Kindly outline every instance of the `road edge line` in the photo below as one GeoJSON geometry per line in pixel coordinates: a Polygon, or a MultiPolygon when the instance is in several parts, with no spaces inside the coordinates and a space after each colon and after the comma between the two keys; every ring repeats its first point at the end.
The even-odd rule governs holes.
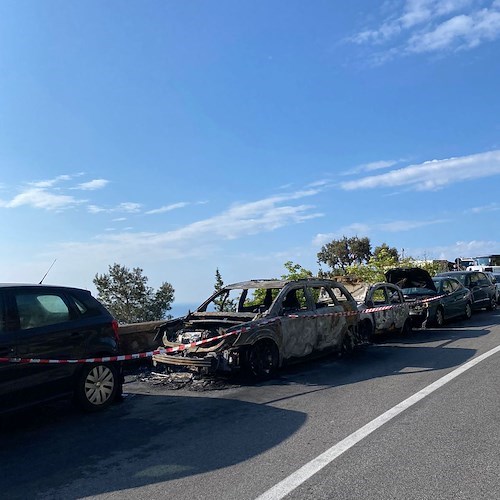
{"type": "Polygon", "coordinates": [[[500,345],[476,357],[455,369],[388,410],[307,463],[296,471],[259,496],[255,500],[280,500],[290,493],[349,449],[386,423],[449,382],[486,359],[500,351],[500,345]]]}

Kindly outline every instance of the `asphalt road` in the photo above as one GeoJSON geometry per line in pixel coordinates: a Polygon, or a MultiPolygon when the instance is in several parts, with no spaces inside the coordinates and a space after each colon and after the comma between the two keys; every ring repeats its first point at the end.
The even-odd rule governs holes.
{"type": "Polygon", "coordinates": [[[225,499],[287,498],[307,499],[500,499],[500,353],[495,352],[460,374],[453,371],[500,345],[500,312],[478,312],[466,323],[457,322],[439,330],[415,330],[409,337],[387,337],[344,360],[333,356],[285,369],[279,378],[261,384],[231,386],[225,389],[202,392],[174,390],[144,382],[127,382],[125,401],[100,414],[80,414],[65,402],[54,403],[0,420],[0,495],[4,498],[44,498],[225,499]],[[397,412],[394,407],[417,393],[421,399],[397,412]],[[441,379],[448,374],[458,375],[449,381],[441,379]]]}

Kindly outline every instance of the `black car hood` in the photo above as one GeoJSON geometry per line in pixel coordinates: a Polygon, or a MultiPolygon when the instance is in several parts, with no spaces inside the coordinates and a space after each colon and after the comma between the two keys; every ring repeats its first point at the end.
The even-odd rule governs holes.
{"type": "Polygon", "coordinates": [[[426,288],[435,292],[437,292],[435,285],[429,273],[425,270],[421,268],[395,268],[388,270],[385,274],[386,280],[391,283],[397,285],[401,288],[426,288]]]}

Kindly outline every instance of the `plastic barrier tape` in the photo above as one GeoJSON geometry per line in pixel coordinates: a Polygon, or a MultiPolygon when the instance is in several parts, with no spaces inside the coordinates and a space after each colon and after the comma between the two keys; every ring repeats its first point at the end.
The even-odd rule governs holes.
{"type": "MultiPolygon", "coordinates": [[[[218,336],[169,348],[160,348],[156,350],[146,352],[122,355],[102,357],[97,357],[81,359],[52,359],[30,358],[6,357],[0,357],[0,363],[37,364],[74,364],[97,363],[117,362],[148,358],[152,357],[156,354],[164,354],[182,351],[191,348],[235,335],[243,333],[251,329],[247,327],[242,327],[238,329],[218,336]]],[[[366,313],[377,312],[397,307],[401,307],[404,304],[398,304],[368,308],[362,311],[351,311],[317,315],[319,314],[305,316],[311,318],[330,316],[340,316],[344,317],[357,315],[360,312],[366,313]]],[[[424,302],[429,302],[443,297],[439,296],[428,299],[421,300],[414,303],[424,302]]],[[[262,322],[259,325],[275,322],[279,318],[273,318],[262,322]]],[[[299,316],[295,314],[291,314],[286,317],[293,318],[298,318],[299,316]]]]}

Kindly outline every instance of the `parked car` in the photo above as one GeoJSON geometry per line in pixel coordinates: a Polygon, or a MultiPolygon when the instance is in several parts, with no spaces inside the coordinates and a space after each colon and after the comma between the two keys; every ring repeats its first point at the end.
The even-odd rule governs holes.
{"type": "Polygon", "coordinates": [[[203,372],[243,370],[256,378],[270,377],[284,364],[316,354],[330,352],[350,352],[360,341],[358,331],[358,314],[356,301],[342,284],[331,280],[310,278],[298,280],[254,280],[229,285],[212,295],[193,312],[184,317],[171,320],[160,327],[158,332],[166,348],[173,348],[203,340],[208,342],[175,352],[155,354],[152,359],[155,364],[164,364],[171,368],[176,367],[190,368],[203,372]],[[222,335],[228,336],[213,341],[209,339],[222,335]]]}
{"type": "Polygon", "coordinates": [[[413,325],[419,327],[437,326],[441,327],[447,320],[458,317],[470,318],[472,314],[472,293],[456,279],[449,277],[443,277],[439,276],[432,278],[426,270],[419,268],[398,268],[389,270],[386,274],[387,280],[401,286],[405,299],[410,304],[410,315],[413,325]]]}
{"type": "MultiPolygon", "coordinates": [[[[119,355],[118,324],[111,315],[88,291],[76,288],[43,285],[0,284],[0,358],[49,359],[79,359],[119,355]]],[[[84,410],[92,411],[106,408],[121,394],[122,380],[121,367],[116,363],[66,364],[14,363],[3,360],[0,364],[0,412],[16,409],[51,399],[72,395],[84,410]]]]}
{"type": "Polygon", "coordinates": [[[488,272],[484,273],[487,274],[490,278],[496,288],[496,294],[497,304],[500,304],[500,272],[488,272]]]}
{"type": "Polygon", "coordinates": [[[455,278],[472,292],[472,308],[476,310],[484,308],[488,310],[495,310],[497,306],[497,288],[486,273],[479,271],[452,271],[445,273],[439,273],[438,276],[446,276],[455,278]]]}
{"type": "Polygon", "coordinates": [[[360,313],[359,328],[361,337],[369,339],[375,335],[391,332],[396,332],[406,334],[410,333],[412,325],[409,310],[409,305],[405,300],[402,290],[396,285],[386,282],[382,282],[371,284],[364,282],[354,282],[344,283],[357,302],[360,313]],[[376,309],[370,313],[370,309],[376,309]]]}

